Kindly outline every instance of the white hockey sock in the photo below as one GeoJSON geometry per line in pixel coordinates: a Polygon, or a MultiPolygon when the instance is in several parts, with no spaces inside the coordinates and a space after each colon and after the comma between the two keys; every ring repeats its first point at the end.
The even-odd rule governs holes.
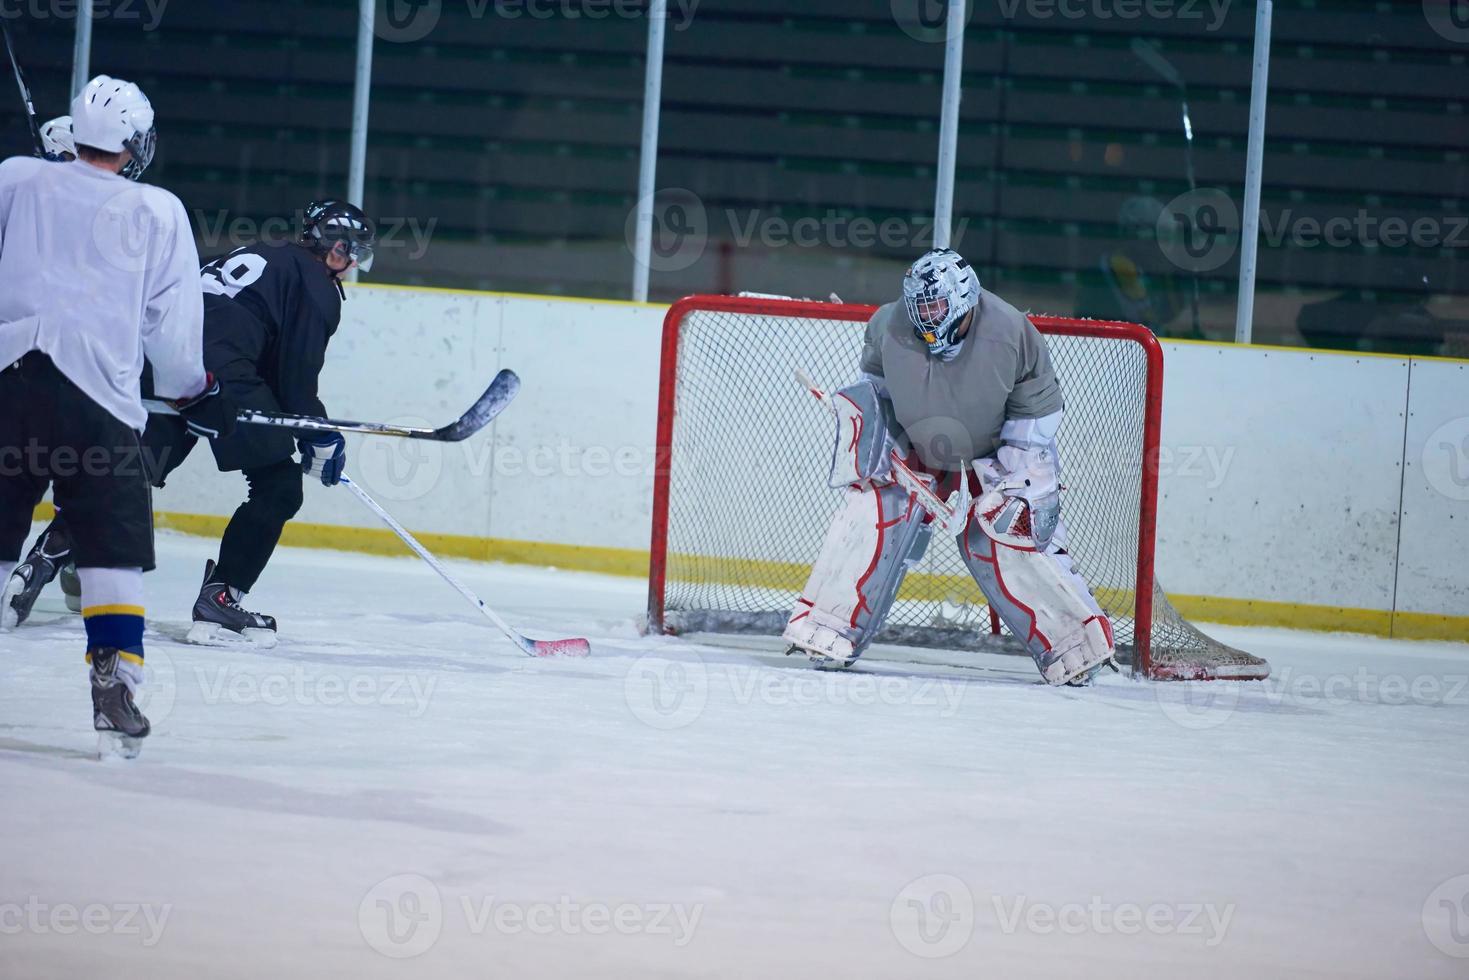
{"type": "Polygon", "coordinates": [[[91,650],[109,648],[119,650],[117,674],[135,692],[144,680],[144,660],[143,637],[144,627],[143,580],[141,568],[78,568],[78,574],[81,582],[83,614],[88,640],[88,663],[91,650]]]}

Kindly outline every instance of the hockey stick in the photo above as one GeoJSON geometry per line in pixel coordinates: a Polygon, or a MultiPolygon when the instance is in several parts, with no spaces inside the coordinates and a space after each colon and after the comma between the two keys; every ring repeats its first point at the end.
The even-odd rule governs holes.
{"type": "MultiPolygon", "coordinates": [[[[246,409],[240,409],[236,420],[241,424],[279,427],[306,432],[337,432],[389,436],[443,442],[462,441],[482,429],[497,417],[517,395],[521,384],[519,377],[510,369],[500,371],[483,394],[458,420],[436,429],[401,426],[382,423],[359,422],[246,409]]],[[[150,413],[176,415],[177,411],[165,402],[146,398],[142,403],[150,413]]]]}
{"type": "Polygon", "coordinates": [[[589,640],[581,638],[554,640],[532,640],[515,630],[471,591],[454,577],[435,557],[389,514],[364,490],[348,477],[342,476],[341,484],[349,489],[371,510],[381,519],[422,559],[490,620],[528,656],[539,658],[556,656],[585,657],[590,654],[589,640]]]}
{"type": "Polygon", "coordinates": [[[36,156],[44,158],[46,156],[38,122],[36,118],[32,97],[15,53],[8,25],[0,16],[0,31],[3,35],[4,42],[24,106],[35,149],[36,156]]]}
{"type": "MultiPolygon", "coordinates": [[[[969,515],[971,497],[968,488],[967,471],[961,476],[959,489],[946,501],[939,497],[930,486],[907,465],[901,454],[895,449],[889,452],[895,481],[916,498],[920,506],[942,524],[944,532],[954,537],[963,531],[969,515]]],[[[796,368],[796,380],[836,416],[837,411],[830,394],[823,389],[802,368],[796,368]]]]}

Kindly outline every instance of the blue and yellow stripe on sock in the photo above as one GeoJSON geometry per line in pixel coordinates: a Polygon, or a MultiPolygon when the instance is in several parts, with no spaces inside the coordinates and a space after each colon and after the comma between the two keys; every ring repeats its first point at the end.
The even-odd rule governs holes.
{"type": "Polygon", "coordinates": [[[144,629],[144,607],[135,605],[115,604],[85,607],[82,613],[87,634],[88,648],[87,663],[91,662],[90,651],[109,648],[118,649],[120,660],[140,666],[144,663],[143,637],[144,629]]]}

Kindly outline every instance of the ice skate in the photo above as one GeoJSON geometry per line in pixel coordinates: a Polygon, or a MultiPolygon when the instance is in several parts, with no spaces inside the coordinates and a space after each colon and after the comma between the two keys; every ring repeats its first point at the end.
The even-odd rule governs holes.
{"type": "Polygon", "coordinates": [[[201,645],[222,646],[249,644],[264,648],[275,647],[277,640],[276,621],[273,617],[250,611],[242,607],[239,601],[246,594],[215,579],[216,563],[211,560],[206,563],[204,582],[193,610],[193,624],[187,636],[187,642],[201,645]]]}
{"type": "Polygon", "coordinates": [[[91,687],[95,729],[99,734],[98,746],[99,756],[117,755],[126,758],[135,758],[139,753],[142,741],[151,731],[149,721],[136,706],[131,690],[117,673],[119,658],[118,650],[108,648],[91,651],[91,687]]]}
{"type": "Polygon", "coordinates": [[[36,600],[47,584],[54,580],[62,567],[70,562],[71,543],[65,529],[53,524],[44,531],[24,560],[14,569],[3,587],[3,595],[0,599],[0,629],[12,629],[25,622],[31,612],[36,600]]]}

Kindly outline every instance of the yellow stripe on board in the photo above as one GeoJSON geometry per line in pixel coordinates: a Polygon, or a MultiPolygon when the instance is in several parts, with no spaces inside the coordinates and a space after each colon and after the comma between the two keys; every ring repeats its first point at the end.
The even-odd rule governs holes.
{"type": "MultiPolygon", "coordinates": [[[[1404,639],[1469,642],[1469,616],[1390,611],[1169,593],[1168,598],[1184,617],[1200,622],[1365,634],[1404,639]]],[[[423,532],[417,536],[433,553],[449,557],[539,566],[639,578],[648,576],[648,553],[640,550],[582,546],[423,532]]],[[[742,584],[783,591],[799,591],[804,585],[810,566],[788,562],[749,561],[735,574],[728,561],[675,553],[669,559],[670,579],[709,584],[742,584]]],[[[412,554],[390,530],[291,522],[281,537],[285,545],[393,556],[412,554]]],[[[965,577],[919,573],[909,576],[900,593],[900,599],[975,601],[978,588],[965,577]]],[[[220,537],[229,519],[223,516],[156,513],[155,526],[207,537],[220,537]]],[[[1112,615],[1126,614],[1133,604],[1130,590],[1097,589],[1099,602],[1112,615]]],[[[48,503],[36,507],[35,520],[49,521],[55,512],[48,503]]]]}

